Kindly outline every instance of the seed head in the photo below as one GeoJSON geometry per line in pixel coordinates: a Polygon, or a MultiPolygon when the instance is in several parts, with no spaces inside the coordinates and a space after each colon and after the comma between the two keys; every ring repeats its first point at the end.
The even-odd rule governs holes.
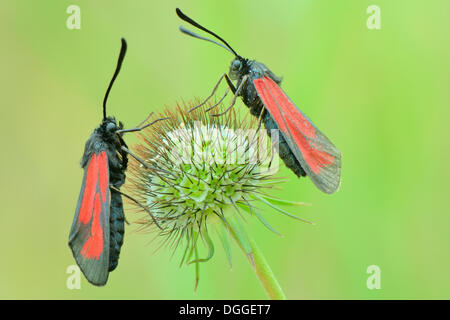
{"type": "MultiPolygon", "coordinates": [[[[222,116],[213,116],[223,110],[221,104],[208,114],[201,108],[188,112],[196,103],[177,105],[172,111],[168,109],[160,116],[167,119],[145,129],[140,135],[140,143],[132,149],[139,161],[131,162],[128,187],[132,196],[145,207],[146,216],[137,221],[141,226],[153,232],[162,243],[173,247],[184,246],[184,252],[181,263],[197,263],[209,260],[214,255],[214,246],[211,236],[211,230],[215,230],[221,240],[231,264],[231,258],[228,235],[232,235],[251,258],[252,253],[245,231],[243,221],[248,217],[254,215],[268,228],[276,232],[266,221],[255,206],[257,202],[267,205],[286,215],[298,218],[279,208],[277,204],[300,204],[272,198],[266,192],[282,181],[274,176],[278,168],[278,158],[272,149],[272,145],[265,131],[259,128],[258,120],[252,117],[242,119],[232,110],[222,116]],[[209,249],[206,258],[199,258],[197,246],[201,241],[209,249]]],[[[143,207],[137,207],[141,212],[143,207]]]]}

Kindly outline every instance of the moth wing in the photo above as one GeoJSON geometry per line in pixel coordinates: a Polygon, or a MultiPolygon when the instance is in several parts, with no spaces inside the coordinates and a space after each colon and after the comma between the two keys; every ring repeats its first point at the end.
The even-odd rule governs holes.
{"type": "Polygon", "coordinates": [[[109,173],[107,153],[103,150],[97,154],[94,151],[85,169],[83,180],[75,214],[69,237],[69,245],[72,251],[74,257],[82,272],[90,283],[101,286],[106,284],[108,278],[110,234],[110,227],[109,223],[110,215],[110,204],[109,173]]]}
{"type": "Polygon", "coordinates": [[[294,155],[315,185],[324,192],[330,194],[335,192],[339,188],[340,182],[341,160],[341,153],[325,135],[301,112],[284,92],[270,77],[256,78],[253,82],[259,96],[264,105],[278,126],[294,155]]]}

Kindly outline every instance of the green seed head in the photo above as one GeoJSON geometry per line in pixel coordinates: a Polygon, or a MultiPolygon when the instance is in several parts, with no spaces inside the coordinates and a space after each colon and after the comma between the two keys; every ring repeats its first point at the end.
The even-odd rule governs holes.
{"type": "Polygon", "coordinates": [[[251,250],[247,242],[243,225],[246,216],[255,215],[268,227],[274,231],[253,205],[257,202],[265,204],[289,214],[277,207],[275,201],[279,204],[284,201],[270,198],[266,192],[280,181],[274,177],[277,167],[277,157],[273,157],[270,141],[267,137],[265,130],[258,129],[258,118],[242,119],[232,110],[220,117],[212,115],[223,111],[221,105],[208,113],[199,108],[191,112],[186,111],[197,104],[191,104],[187,106],[179,106],[173,111],[168,110],[160,116],[167,119],[145,129],[141,136],[141,143],[133,149],[141,162],[133,161],[130,168],[129,189],[131,195],[147,208],[147,216],[137,221],[145,227],[155,227],[155,219],[160,228],[158,233],[163,241],[177,245],[184,242],[185,251],[181,262],[196,263],[209,260],[215,251],[210,235],[211,230],[216,230],[229,257],[230,250],[226,236],[231,233],[250,256],[251,250]],[[208,247],[208,256],[201,260],[197,255],[198,238],[208,247]]]}

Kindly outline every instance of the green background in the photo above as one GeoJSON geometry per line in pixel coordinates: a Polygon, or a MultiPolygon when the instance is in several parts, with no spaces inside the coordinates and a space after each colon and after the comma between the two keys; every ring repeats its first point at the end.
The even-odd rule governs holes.
{"type": "MultiPolygon", "coordinates": [[[[193,293],[194,271],[192,266],[179,269],[177,256],[171,259],[169,250],[155,251],[156,246],[150,243],[151,236],[134,232],[135,227],[128,226],[118,269],[111,274],[106,288],[93,287],[83,277],[80,290],[66,289],[67,267],[74,263],[67,241],[83,173],[79,165],[85,141],[101,120],[101,102],[116,62],[122,36],[128,40],[129,49],[123,68],[110,97],[108,113],[119,118],[129,127],[139,123],[150,111],[173,105],[177,101],[207,96],[220,75],[228,69],[232,56],[223,49],[182,35],[178,30],[180,23],[174,11],[177,6],[224,37],[241,55],[264,62],[276,74],[284,77],[283,88],[293,100],[339,148],[343,155],[341,190],[331,196],[319,192],[307,178],[299,180],[284,167],[279,175],[291,178],[277,195],[285,199],[309,202],[313,206],[294,210],[297,215],[315,222],[316,226],[299,223],[269,210],[265,211],[267,219],[284,237],[278,237],[251,219],[248,228],[264,252],[289,299],[373,299],[450,298],[449,146],[450,58],[448,1],[404,1],[400,0],[354,1],[77,1],[38,1],[8,0],[0,3],[0,117],[2,126],[0,244],[0,298],[49,299],[109,298],[158,299],[265,299],[265,294],[241,252],[234,246],[234,266],[230,271],[223,251],[219,249],[211,262],[201,265],[201,279],[197,292],[193,293]],[[368,30],[366,9],[371,3],[381,7],[382,30],[368,30]],[[81,7],[81,30],[68,30],[66,9],[72,3],[81,7]],[[381,269],[381,290],[368,290],[366,268],[377,264],[381,269]]],[[[137,141],[131,134],[127,139],[129,145],[137,141]]],[[[128,211],[129,221],[134,219],[133,213],[128,211]]]]}

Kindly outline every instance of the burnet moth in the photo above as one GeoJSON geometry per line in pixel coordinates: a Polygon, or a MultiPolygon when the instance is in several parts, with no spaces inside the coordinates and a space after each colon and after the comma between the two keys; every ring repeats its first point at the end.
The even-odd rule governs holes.
{"type": "Polygon", "coordinates": [[[125,173],[128,162],[128,153],[133,156],[122,137],[124,133],[139,131],[155,122],[142,126],[150,116],[136,127],[129,129],[123,129],[123,123],[106,115],[106,104],[109,93],[116,78],[120,71],[127,47],[126,40],[121,38],[121,48],[116,69],[107,89],[103,102],[103,119],[100,125],[94,131],[86,142],[80,166],[84,169],[84,175],[73,221],[69,236],[69,246],[78,265],[88,281],[95,285],[102,286],[106,284],[109,273],[117,267],[124,236],[124,223],[125,219],[122,199],[122,195],[140,204],[134,199],[119,190],[125,181],[125,173]]]}
{"type": "MultiPolygon", "coordinates": [[[[224,73],[221,77],[211,93],[204,102],[194,108],[200,107],[214,95],[224,77],[234,96],[229,108],[219,115],[225,113],[235,104],[236,98],[240,96],[252,115],[260,118],[264,123],[269,136],[272,130],[281,130],[278,143],[279,154],[288,168],[292,170],[298,177],[307,175],[320,190],[330,194],[335,192],[340,185],[341,153],[325,135],[315,126],[303,112],[298,109],[292,101],[280,87],[281,79],[262,63],[244,58],[237,54],[226,41],[213,32],[207,29],[188,17],[177,8],[176,12],[179,18],[217,38],[221,43],[194,33],[181,26],[180,31],[190,36],[214,43],[224,48],[235,56],[231,64],[228,75],[224,73]],[[231,81],[236,79],[236,87],[231,81]]],[[[228,91],[219,102],[223,101],[228,91]]],[[[215,105],[206,110],[210,111],[215,105]]]]}

